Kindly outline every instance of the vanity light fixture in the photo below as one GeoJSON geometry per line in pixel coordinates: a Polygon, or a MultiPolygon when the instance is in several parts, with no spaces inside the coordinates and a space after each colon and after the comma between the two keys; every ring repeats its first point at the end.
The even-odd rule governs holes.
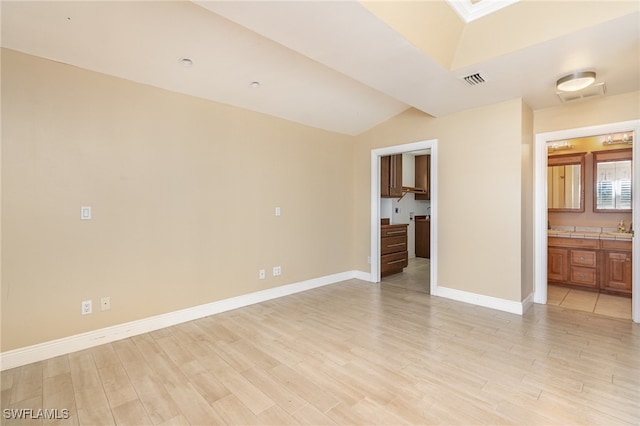
{"type": "Polygon", "coordinates": [[[592,71],[579,71],[566,75],[556,81],[556,88],[561,91],[565,92],[569,92],[578,91],[583,89],[591,85],[595,82],[596,77],[596,73],[592,71]]]}
{"type": "Polygon", "coordinates": [[[614,137],[618,135],[616,135],[613,137],[609,134],[601,144],[605,146],[622,144],[631,145],[633,144],[633,136],[626,133],[625,133],[618,139],[614,139],[614,137]]]}
{"type": "Polygon", "coordinates": [[[554,152],[558,150],[563,150],[572,149],[574,146],[569,143],[570,142],[564,141],[562,142],[550,142],[548,145],[548,151],[550,152],[554,152]]]}

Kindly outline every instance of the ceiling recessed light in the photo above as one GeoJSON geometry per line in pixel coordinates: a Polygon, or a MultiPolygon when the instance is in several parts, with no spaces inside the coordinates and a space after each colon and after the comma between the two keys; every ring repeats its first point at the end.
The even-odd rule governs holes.
{"type": "Polygon", "coordinates": [[[571,74],[565,76],[557,80],[556,86],[558,90],[563,91],[576,91],[581,90],[589,86],[595,82],[596,77],[596,73],[591,71],[583,71],[581,72],[575,72],[571,74]]]}
{"type": "Polygon", "coordinates": [[[184,57],[179,59],[179,63],[183,66],[185,67],[189,67],[193,66],[193,60],[189,58],[184,57]]]}
{"type": "Polygon", "coordinates": [[[249,85],[253,88],[260,88],[260,82],[256,81],[254,81],[249,85]]]}

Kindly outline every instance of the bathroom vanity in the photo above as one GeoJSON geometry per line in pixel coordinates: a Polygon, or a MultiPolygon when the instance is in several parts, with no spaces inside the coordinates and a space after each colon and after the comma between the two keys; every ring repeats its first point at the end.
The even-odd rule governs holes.
{"type": "Polygon", "coordinates": [[[548,282],[560,285],[631,297],[632,283],[632,234],[627,233],[548,230],[548,257],[547,274],[548,282]]]}

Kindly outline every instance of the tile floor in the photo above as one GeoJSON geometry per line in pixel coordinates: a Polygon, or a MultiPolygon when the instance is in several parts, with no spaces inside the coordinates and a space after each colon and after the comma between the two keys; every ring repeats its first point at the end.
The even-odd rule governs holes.
{"type": "MultiPolygon", "coordinates": [[[[595,313],[600,315],[624,319],[631,319],[632,315],[630,298],[592,292],[549,285],[548,290],[548,304],[570,310],[595,313]]],[[[382,278],[381,284],[429,294],[430,276],[430,259],[420,258],[411,258],[408,265],[403,272],[382,278]]]]}
{"type": "Polygon", "coordinates": [[[554,305],[566,309],[594,313],[611,317],[626,319],[632,319],[631,303],[631,299],[629,298],[574,289],[558,286],[549,285],[547,304],[554,305]]]}

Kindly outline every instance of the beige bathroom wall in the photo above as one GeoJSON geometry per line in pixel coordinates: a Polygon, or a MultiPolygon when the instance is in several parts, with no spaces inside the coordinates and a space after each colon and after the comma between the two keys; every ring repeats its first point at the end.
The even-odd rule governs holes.
{"type": "Polygon", "coordinates": [[[357,270],[369,271],[367,260],[370,249],[370,159],[372,149],[431,139],[438,139],[438,250],[437,255],[438,285],[464,291],[521,302],[522,234],[522,181],[523,103],[519,98],[509,101],[435,118],[413,109],[407,111],[357,137],[355,156],[356,214],[355,257],[357,270]]]}
{"type": "Polygon", "coordinates": [[[1,352],[244,294],[353,269],[353,138],[243,110],[154,88],[8,50],[2,50],[2,326],[1,352]],[[94,314],[80,316],[81,301],[92,299],[94,314]],[[93,219],[89,221],[80,220],[80,206],[92,206],[93,219]],[[111,296],[111,310],[100,312],[99,299],[111,296]],[[271,277],[271,267],[282,266],[282,277],[271,277]],[[267,280],[258,280],[258,269],[267,269],[267,280]],[[282,217],[275,217],[274,207],[282,207],[282,217]]]}

